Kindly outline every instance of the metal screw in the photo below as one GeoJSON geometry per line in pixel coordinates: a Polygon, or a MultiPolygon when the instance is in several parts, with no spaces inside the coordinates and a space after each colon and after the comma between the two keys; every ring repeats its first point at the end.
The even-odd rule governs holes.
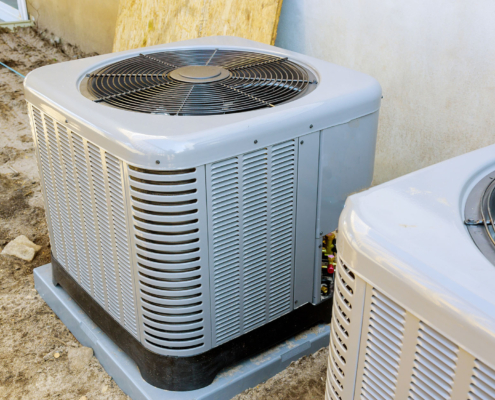
{"type": "Polygon", "coordinates": [[[318,248],[321,248],[322,246],[323,245],[319,244],[318,248]]]}
{"type": "Polygon", "coordinates": [[[309,127],[310,129],[314,127],[313,126],[312,123],[309,127]]]}
{"type": "Polygon", "coordinates": [[[299,301],[295,300],[295,304],[298,304],[298,302],[299,301]]]}
{"type": "Polygon", "coordinates": [[[158,160],[156,160],[156,164],[160,164],[160,161],[158,160]]]}
{"type": "Polygon", "coordinates": [[[304,141],[302,139],[300,143],[302,146],[304,143],[304,141]]]}
{"type": "Polygon", "coordinates": [[[68,120],[66,118],[65,123],[68,123],[68,120]]]}
{"type": "Polygon", "coordinates": [[[323,231],[319,231],[321,232],[318,234],[323,235],[323,231]]]}
{"type": "Polygon", "coordinates": [[[257,144],[258,142],[258,140],[254,140],[254,144],[257,144]]]}

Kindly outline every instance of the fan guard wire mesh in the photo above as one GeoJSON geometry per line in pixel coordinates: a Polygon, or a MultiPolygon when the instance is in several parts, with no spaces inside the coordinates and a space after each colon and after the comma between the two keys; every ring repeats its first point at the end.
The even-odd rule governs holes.
{"type": "Polygon", "coordinates": [[[309,87],[316,85],[313,75],[304,68],[286,58],[254,52],[212,49],[196,49],[192,50],[165,51],[149,54],[143,54],[116,62],[87,75],[86,90],[93,101],[106,104],[117,108],[146,113],[176,115],[210,115],[240,112],[274,106],[291,100],[307,92],[309,87]],[[168,74],[183,66],[217,66],[226,69],[229,73],[228,77],[219,81],[204,83],[189,83],[173,79],[168,74]]]}

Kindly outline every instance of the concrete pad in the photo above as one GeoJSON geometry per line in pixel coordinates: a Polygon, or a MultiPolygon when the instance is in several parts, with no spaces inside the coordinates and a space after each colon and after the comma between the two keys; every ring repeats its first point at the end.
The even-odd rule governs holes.
{"type": "Polygon", "coordinates": [[[227,400],[249,388],[253,387],[265,381],[284,369],[293,361],[310,354],[329,344],[329,325],[321,324],[314,327],[253,358],[245,360],[226,369],[217,376],[211,385],[201,389],[184,392],[168,391],[154,387],[143,380],[135,363],[106,336],[88,317],[60,286],[54,286],[51,277],[51,263],[34,269],[35,286],[41,296],[73,334],[82,345],[92,348],[98,360],[123,391],[134,400],[227,400]]]}

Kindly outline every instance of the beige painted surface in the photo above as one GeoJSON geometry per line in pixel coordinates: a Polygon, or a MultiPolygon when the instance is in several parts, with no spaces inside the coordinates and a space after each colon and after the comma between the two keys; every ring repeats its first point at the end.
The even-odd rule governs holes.
{"type": "Polygon", "coordinates": [[[118,51],[183,40],[207,36],[226,35],[238,36],[270,44],[275,42],[277,26],[282,0],[132,0],[121,0],[113,50],[118,51]]]}
{"type": "Polygon", "coordinates": [[[379,80],[383,89],[383,95],[375,169],[375,183],[380,183],[432,164],[495,142],[495,2],[491,0],[423,0],[407,1],[383,0],[286,0],[282,8],[276,45],[323,59],[370,74],[379,80]]]}
{"type": "Polygon", "coordinates": [[[27,0],[28,10],[30,16],[34,16],[38,25],[41,29],[46,29],[69,43],[77,45],[85,52],[96,52],[102,54],[111,52],[112,50],[119,4],[119,0],[27,0]]]}

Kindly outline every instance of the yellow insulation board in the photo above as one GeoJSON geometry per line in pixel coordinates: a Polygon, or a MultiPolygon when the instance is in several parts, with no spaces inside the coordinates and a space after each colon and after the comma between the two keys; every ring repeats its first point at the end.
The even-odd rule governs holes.
{"type": "Polygon", "coordinates": [[[113,52],[202,37],[221,35],[237,36],[269,44],[274,44],[276,35],[282,0],[132,0],[120,0],[118,16],[113,48],[113,52]]]}

